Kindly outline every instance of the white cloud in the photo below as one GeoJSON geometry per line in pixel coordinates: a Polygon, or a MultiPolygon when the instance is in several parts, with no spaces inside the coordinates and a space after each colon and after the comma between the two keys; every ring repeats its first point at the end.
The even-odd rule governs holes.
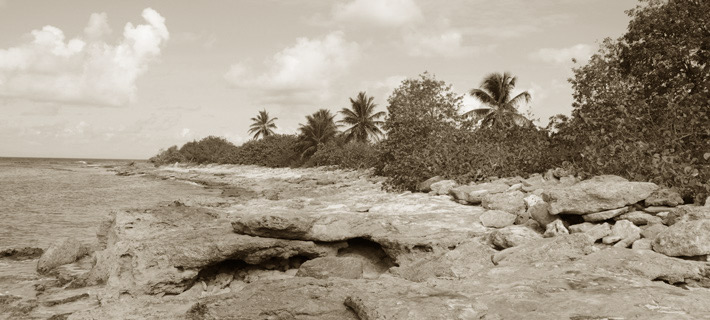
{"type": "Polygon", "coordinates": [[[565,48],[542,48],[528,55],[531,59],[538,60],[550,63],[568,63],[575,59],[581,62],[587,61],[593,53],[593,49],[590,45],[584,44],[579,44],[565,48]]]}
{"type": "Polygon", "coordinates": [[[388,27],[393,27],[402,26],[419,20],[423,17],[421,10],[414,0],[354,0],[347,3],[334,6],[333,14],[336,21],[347,22],[388,27]]]}
{"type": "Polygon", "coordinates": [[[276,54],[265,63],[271,67],[265,72],[259,75],[254,75],[253,70],[244,63],[237,63],[231,66],[229,70],[225,75],[225,79],[234,86],[239,87],[258,90],[271,100],[290,99],[326,99],[332,82],[346,73],[350,66],[360,57],[360,48],[357,43],[345,41],[343,33],[338,31],[329,34],[319,39],[299,38],[294,46],[286,48],[276,54]]]}
{"type": "Polygon", "coordinates": [[[148,23],[135,26],[129,22],[125,25],[122,38],[116,46],[107,43],[101,39],[111,32],[105,13],[91,15],[83,36],[76,37],[67,41],[62,30],[51,25],[31,32],[32,42],[7,49],[0,49],[0,96],[33,100],[117,106],[128,104],[136,99],[136,79],[147,70],[150,63],[160,55],[162,47],[169,37],[164,18],[155,10],[148,8],[143,10],[142,16],[148,23]]]}
{"type": "Polygon", "coordinates": [[[404,36],[404,44],[409,55],[417,57],[458,57],[480,53],[483,49],[490,49],[494,47],[483,48],[464,44],[464,35],[459,31],[455,29],[447,29],[440,33],[430,34],[432,33],[417,33],[413,32],[404,36]]]}

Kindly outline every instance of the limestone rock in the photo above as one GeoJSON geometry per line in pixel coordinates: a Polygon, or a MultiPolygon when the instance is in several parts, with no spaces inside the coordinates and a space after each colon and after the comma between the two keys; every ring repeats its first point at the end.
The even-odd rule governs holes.
{"type": "Polygon", "coordinates": [[[588,236],[591,240],[593,242],[595,242],[611,234],[611,226],[610,224],[605,222],[606,223],[596,225],[593,227],[585,231],[584,234],[588,236]]]}
{"type": "Polygon", "coordinates": [[[451,189],[449,192],[454,198],[454,199],[464,201],[468,203],[468,194],[473,191],[478,190],[476,186],[474,185],[463,185],[461,186],[457,186],[451,189]]]}
{"type": "Polygon", "coordinates": [[[550,206],[539,196],[532,194],[524,198],[524,202],[526,203],[527,211],[526,211],[530,218],[538,222],[543,227],[556,220],[558,216],[552,215],[549,212],[550,206]]]}
{"type": "Polygon", "coordinates": [[[665,188],[659,188],[650,195],[644,202],[646,206],[665,206],[674,207],[683,204],[684,202],[680,194],[676,191],[671,189],[665,188]]]}
{"type": "Polygon", "coordinates": [[[636,240],[632,245],[632,249],[637,250],[652,250],[652,245],[653,241],[649,239],[641,238],[643,239],[636,240]]]}
{"type": "Polygon", "coordinates": [[[467,201],[472,204],[478,204],[482,203],[484,199],[487,195],[505,192],[510,187],[506,184],[501,182],[487,182],[469,186],[471,187],[467,193],[467,201]]]}
{"type": "Polygon", "coordinates": [[[496,252],[492,248],[479,242],[474,240],[463,243],[459,245],[454,249],[443,254],[435,254],[427,255],[418,260],[391,269],[390,273],[399,277],[412,281],[420,282],[433,278],[446,278],[463,279],[472,277],[481,270],[492,267],[494,267],[490,257],[496,252]]]}
{"type": "Polygon", "coordinates": [[[627,220],[633,223],[638,226],[643,225],[662,224],[662,218],[640,211],[633,211],[635,212],[626,213],[619,216],[615,217],[615,220],[627,220]]]}
{"type": "Polygon", "coordinates": [[[540,234],[525,226],[517,225],[513,225],[500,229],[494,230],[490,235],[491,243],[499,249],[504,249],[520,245],[528,242],[537,240],[543,238],[540,234]]]}
{"type": "Polygon", "coordinates": [[[546,231],[545,229],[544,236],[545,238],[554,237],[562,235],[568,235],[569,233],[568,229],[567,229],[562,221],[558,219],[551,223],[546,226],[546,231]]]}
{"type": "Polygon", "coordinates": [[[657,236],[659,234],[667,229],[668,227],[662,224],[652,224],[654,225],[649,225],[642,227],[641,235],[642,237],[650,240],[654,240],[657,236]]]}
{"type": "Polygon", "coordinates": [[[570,234],[581,233],[585,232],[590,229],[596,226],[596,224],[589,222],[585,222],[578,224],[570,225],[568,229],[570,233],[570,234]]]}
{"type": "Polygon", "coordinates": [[[710,207],[705,207],[690,205],[684,205],[678,207],[672,211],[668,214],[666,224],[669,226],[671,226],[678,222],[683,221],[693,221],[697,220],[710,219],[710,207]]]}
{"type": "Polygon", "coordinates": [[[76,261],[89,253],[89,249],[83,244],[72,238],[65,238],[65,239],[57,243],[52,244],[48,249],[46,249],[40,257],[37,264],[37,270],[41,275],[59,266],[71,263],[76,261]]]}
{"type": "Polygon", "coordinates": [[[615,223],[611,229],[611,237],[619,237],[620,239],[614,246],[618,247],[625,248],[629,247],[634,241],[640,239],[640,235],[641,229],[629,221],[624,220],[620,220],[615,223]]]}
{"type": "Polygon", "coordinates": [[[353,257],[336,257],[330,256],[328,257],[321,257],[306,261],[300,267],[296,276],[305,277],[311,277],[321,279],[333,277],[352,279],[363,278],[363,265],[361,260],[353,257]]]}
{"type": "Polygon", "coordinates": [[[487,227],[496,228],[503,228],[514,224],[517,216],[513,214],[509,213],[505,211],[495,210],[488,210],[480,215],[480,220],[483,226],[487,227]]]}
{"type": "Polygon", "coordinates": [[[584,221],[591,222],[599,222],[614,218],[629,211],[629,207],[622,207],[624,208],[613,209],[595,213],[587,214],[583,215],[584,221]]]}
{"type": "Polygon", "coordinates": [[[555,237],[527,243],[506,249],[497,253],[493,257],[493,262],[498,265],[528,265],[543,262],[567,261],[579,258],[594,251],[591,240],[586,234],[575,234],[571,235],[562,235],[555,237]]]}
{"type": "Polygon", "coordinates": [[[565,213],[581,215],[619,208],[645,200],[659,187],[653,183],[639,182],[630,182],[622,177],[607,175],[605,176],[599,176],[568,186],[559,186],[546,189],[543,194],[543,199],[550,204],[551,208],[550,213],[555,214],[565,213]]]}
{"type": "Polygon", "coordinates": [[[494,194],[489,194],[485,196],[482,202],[482,206],[487,209],[492,210],[499,210],[508,212],[517,216],[524,212],[526,207],[524,199],[525,198],[525,194],[519,191],[512,191],[508,192],[494,194]]]}
{"type": "Polygon", "coordinates": [[[430,185],[431,191],[433,193],[439,195],[448,195],[451,189],[457,186],[458,184],[453,180],[443,180],[434,183],[430,185]]]}
{"type": "Polygon", "coordinates": [[[444,180],[444,178],[440,176],[436,176],[419,183],[417,186],[417,191],[423,192],[427,193],[431,191],[431,185],[437,182],[444,180]]]}
{"type": "Polygon", "coordinates": [[[710,219],[693,221],[683,221],[676,223],[658,235],[655,239],[653,245],[653,250],[668,256],[685,256],[690,257],[710,254],[710,219]]]}
{"type": "Polygon", "coordinates": [[[660,206],[653,206],[649,207],[643,208],[643,211],[654,215],[660,213],[665,212],[669,212],[674,210],[676,209],[672,207],[660,206]]]}

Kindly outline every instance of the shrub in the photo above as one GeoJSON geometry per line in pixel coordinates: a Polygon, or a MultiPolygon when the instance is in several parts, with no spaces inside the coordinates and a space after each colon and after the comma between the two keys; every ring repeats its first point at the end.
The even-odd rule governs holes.
{"type": "Polygon", "coordinates": [[[251,140],[238,147],[236,151],[229,158],[229,163],[248,165],[257,165],[269,167],[288,167],[298,164],[300,159],[300,154],[297,148],[298,140],[297,136],[293,135],[271,135],[259,140],[251,140]]]}
{"type": "Polygon", "coordinates": [[[345,143],[342,137],[341,139],[336,139],[320,147],[305,164],[307,166],[325,166],[336,165],[343,168],[358,169],[374,168],[378,160],[378,154],[375,146],[368,143],[354,141],[345,143]]]}
{"type": "Polygon", "coordinates": [[[166,164],[170,164],[178,162],[184,162],[185,158],[180,153],[177,146],[175,145],[170,147],[166,150],[160,150],[158,154],[154,156],[149,159],[150,162],[157,166],[166,164]]]}
{"type": "Polygon", "coordinates": [[[229,163],[230,156],[237,151],[237,147],[222,137],[209,136],[199,141],[188,142],[180,148],[179,152],[187,162],[200,164],[209,163],[229,163]]]}

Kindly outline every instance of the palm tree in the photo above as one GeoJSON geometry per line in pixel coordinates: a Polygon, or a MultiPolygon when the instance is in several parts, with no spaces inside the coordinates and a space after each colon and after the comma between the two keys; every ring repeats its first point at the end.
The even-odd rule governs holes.
{"type": "Polygon", "coordinates": [[[504,73],[492,73],[486,76],[478,89],[471,89],[470,95],[480,100],[486,107],[474,109],[464,114],[466,116],[471,116],[473,120],[477,122],[482,120],[482,125],[491,126],[505,126],[509,127],[513,125],[522,126],[529,125],[530,121],[518,112],[516,108],[522,102],[528,103],[531,99],[531,95],[525,91],[510,99],[512,92],[515,87],[517,78],[506,72],[504,73]]]}
{"type": "Polygon", "coordinates": [[[376,139],[383,133],[379,127],[385,123],[378,119],[384,116],[386,112],[382,112],[373,113],[377,105],[373,103],[374,98],[367,96],[365,92],[359,92],[356,99],[350,98],[351,109],[343,108],[340,112],[344,118],[338,122],[351,126],[344,133],[346,143],[354,139],[359,142],[367,142],[370,136],[376,139]]]}
{"type": "Polygon", "coordinates": [[[321,109],[313,114],[306,117],[306,124],[301,124],[299,128],[300,133],[299,138],[299,146],[301,150],[301,156],[304,158],[313,154],[318,148],[320,144],[325,144],[336,136],[337,132],[337,126],[334,121],[334,116],[326,109],[321,109]]]}
{"type": "Polygon", "coordinates": [[[256,117],[250,119],[254,122],[250,125],[250,129],[248,131],[249,134],[253,134],[253,139],[257,139],[259,136],[264,137],[270,136],[274,134],[273,128],[274,129],[278,128],[277,127],[274,122],[279,118],[270,118],[268,114],[265,110],[261,110],[256,117]]]}

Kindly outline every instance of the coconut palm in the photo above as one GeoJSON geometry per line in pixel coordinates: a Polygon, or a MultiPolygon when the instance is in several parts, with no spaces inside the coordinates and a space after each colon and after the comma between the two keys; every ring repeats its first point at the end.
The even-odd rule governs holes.
{"type": "Polygon", "coordinates": [[[249,134],[253,134],[253,139],[257,139],[259,136],[264,137],[270,136],[274,134],[273,128],[274,129],[278,128],[277,127],[274,122],[279,118],[270,118],[268,114],[265,110],[261,110],[256,117],[250,119],[254,122],[250,125],[250,129],[248,131],[249,134]]]}
{"type": "Polygon", "coordinates": [[[486,76],[478,89],[472,89],[469,94],[481,101],[485,107],[474,109],[464,114],[466,116],[470,116],[473,120],[477,122],[482,120],[482,125],[489,126],[505,126],[509,127],[513,125],[523,126],[530,124],[530,121],[518,112],[516,107],[523,102],[528,103],[532,97],[526,90],[512,98],[511,97],[512,92],[515,87],[517,78],[507,72],[503,73],[492,73],[486,76]]]}
{"type": "Polygon", "coordinates": [[[334,121],[334,116],[326,109],[321,109],[313,114],[306,117],[306,124],[301,124],[299,128],[299,147],[301,151],[301,156],[305,158],[313,154],[318,149],[319,145],[326,143],[335,137],[337,133],[337,126],[334,121]]]}
{"type": "Polygon", "coordinates": [[[344,118],[338,122],[350,126],[344,133],[346,143],[354,139],[359,142],[367,142],[369,137],[377,139],[383,132],[379,127],[385,123],[378,119],[384,116],[386,113],[381,111],[373,114],[377,105],[373,103],[374,98],[367,96],[365,92],[359,92],[356,99],[350,98],[351,108],[343,108],[340,112],[344,118]]]}

